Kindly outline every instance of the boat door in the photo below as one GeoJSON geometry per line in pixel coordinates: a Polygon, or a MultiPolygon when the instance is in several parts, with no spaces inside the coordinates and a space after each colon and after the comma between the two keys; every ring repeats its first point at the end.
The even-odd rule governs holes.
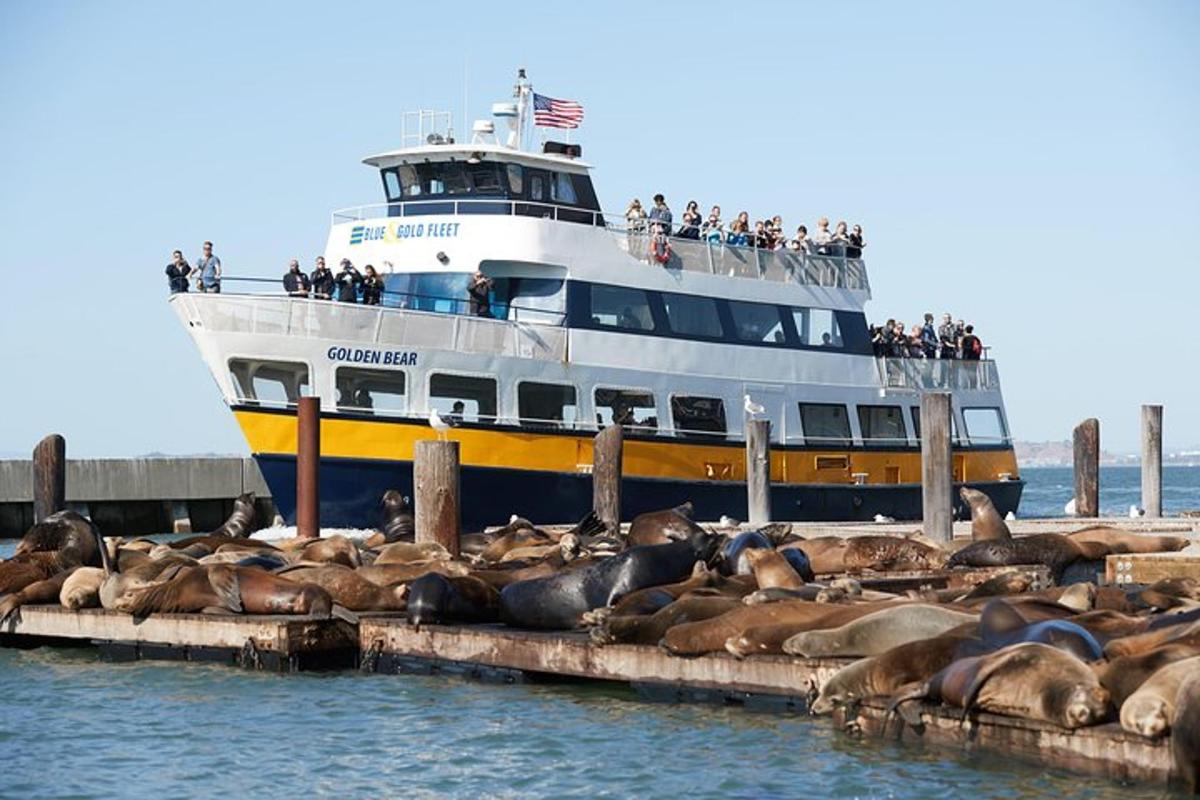
{"type": "MultiPolygon", "coordinates": [[[[750,402],[762,406],[765,411],[757,417],[771,420],[771,443],[784,443],[786,439],[786,431],[785,427],[787,415],[786,394],[782,385],[772,384],[746,383],[743,387],[743,394],[749,396],[750,402]]],[[[743,420],[749,419],[749,414],[742,408],[743,420]]]]}

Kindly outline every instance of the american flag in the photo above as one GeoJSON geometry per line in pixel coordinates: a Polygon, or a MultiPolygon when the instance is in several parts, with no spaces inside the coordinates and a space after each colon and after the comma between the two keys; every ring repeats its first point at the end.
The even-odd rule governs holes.
{"type": "Polygon", "coordinates": [[[574,101],[557,99],[535,93],[533,97],[534,105],[534,122],[536,126],[570,129],[578,128],[583,119],[584,113],[582,105],[574,101]]]}

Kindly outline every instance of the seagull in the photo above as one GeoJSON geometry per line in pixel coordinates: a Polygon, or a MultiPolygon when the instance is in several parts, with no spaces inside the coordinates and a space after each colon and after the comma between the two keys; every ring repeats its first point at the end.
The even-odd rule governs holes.
{"type": "Polygon", "coordinates": [[[1145,511],[1136,505],[1131,505],[1129,509],[1129,517],[1137,519],[1145,515],[1145,511]]]}
{"type": "Polygon", "coordinates": [[[749,394],[744,394],[744,410],[751,418],[755,418],[758,415],[765,413],[765,408],[763,405],[753,402],[749,394]]]}
{"type": "Polygon", "coordinates": [[[451,427],[449,423],[441,417],[436,409],[431,409],[428,419],[430,426],[438,433],[438,437],[441,441],[446,439],[446,433],[451,427]]]}
{"type": "Polygon", "coordinates": [[[1006,514],[1005,519],[1007,521],[1016,521],[1016,514],[1012,511],[1010,511],[1006,514]]]}
{"type": "Polygon", "coordinates": [[[1072,498],[1064,507],[1064,513],[1069,516],[1077,516],[1076,507],[1076,500],[1073,496],[1072,498]]]}
{"type": "Polygon", "coordinates": [[[890,523],[895,522],[895,518],[881,514],[876,514],[873,519],[875,523],[890,523]]]}

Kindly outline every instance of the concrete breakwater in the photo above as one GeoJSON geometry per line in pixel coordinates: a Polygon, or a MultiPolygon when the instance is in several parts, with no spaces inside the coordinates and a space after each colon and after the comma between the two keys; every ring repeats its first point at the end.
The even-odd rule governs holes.
{"type": "MultiPolygon", "coordinates": [[[[232,512],[234,498],[249,491],[257,497],[259,518],[268,524],[276,514],[269,490],[253,459],[234,457],[152,457],[123,459],[71,459],[66,462],[66,499],[67,505],[92,519],[106,535],[141,535],[169,531],[212,530],[232,512]]],[[[34,486],[32,461],[27,459],[0,460],[0,537],[21,537],[34,522],[34,486]]]]}

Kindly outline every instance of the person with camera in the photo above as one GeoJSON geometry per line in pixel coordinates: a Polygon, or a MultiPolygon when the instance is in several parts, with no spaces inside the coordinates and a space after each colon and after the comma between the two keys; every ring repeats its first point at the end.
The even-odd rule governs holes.
{"type": "Polygon", "coordinates": [[[172,261],[165,267],[171,293],[188,293],[189,283],[187,276],[191,273],[192,269],[179,250],[174,250],[172,261]]]}
{"type": "Polygon", "coordinates": [[[481,270],[477,269],[471,277],[467,290],[469,298],[471,315],[479,317],[491,317],[490,304],[490,293],[494,285],[492,280],[484,274],[481,270]]]}

